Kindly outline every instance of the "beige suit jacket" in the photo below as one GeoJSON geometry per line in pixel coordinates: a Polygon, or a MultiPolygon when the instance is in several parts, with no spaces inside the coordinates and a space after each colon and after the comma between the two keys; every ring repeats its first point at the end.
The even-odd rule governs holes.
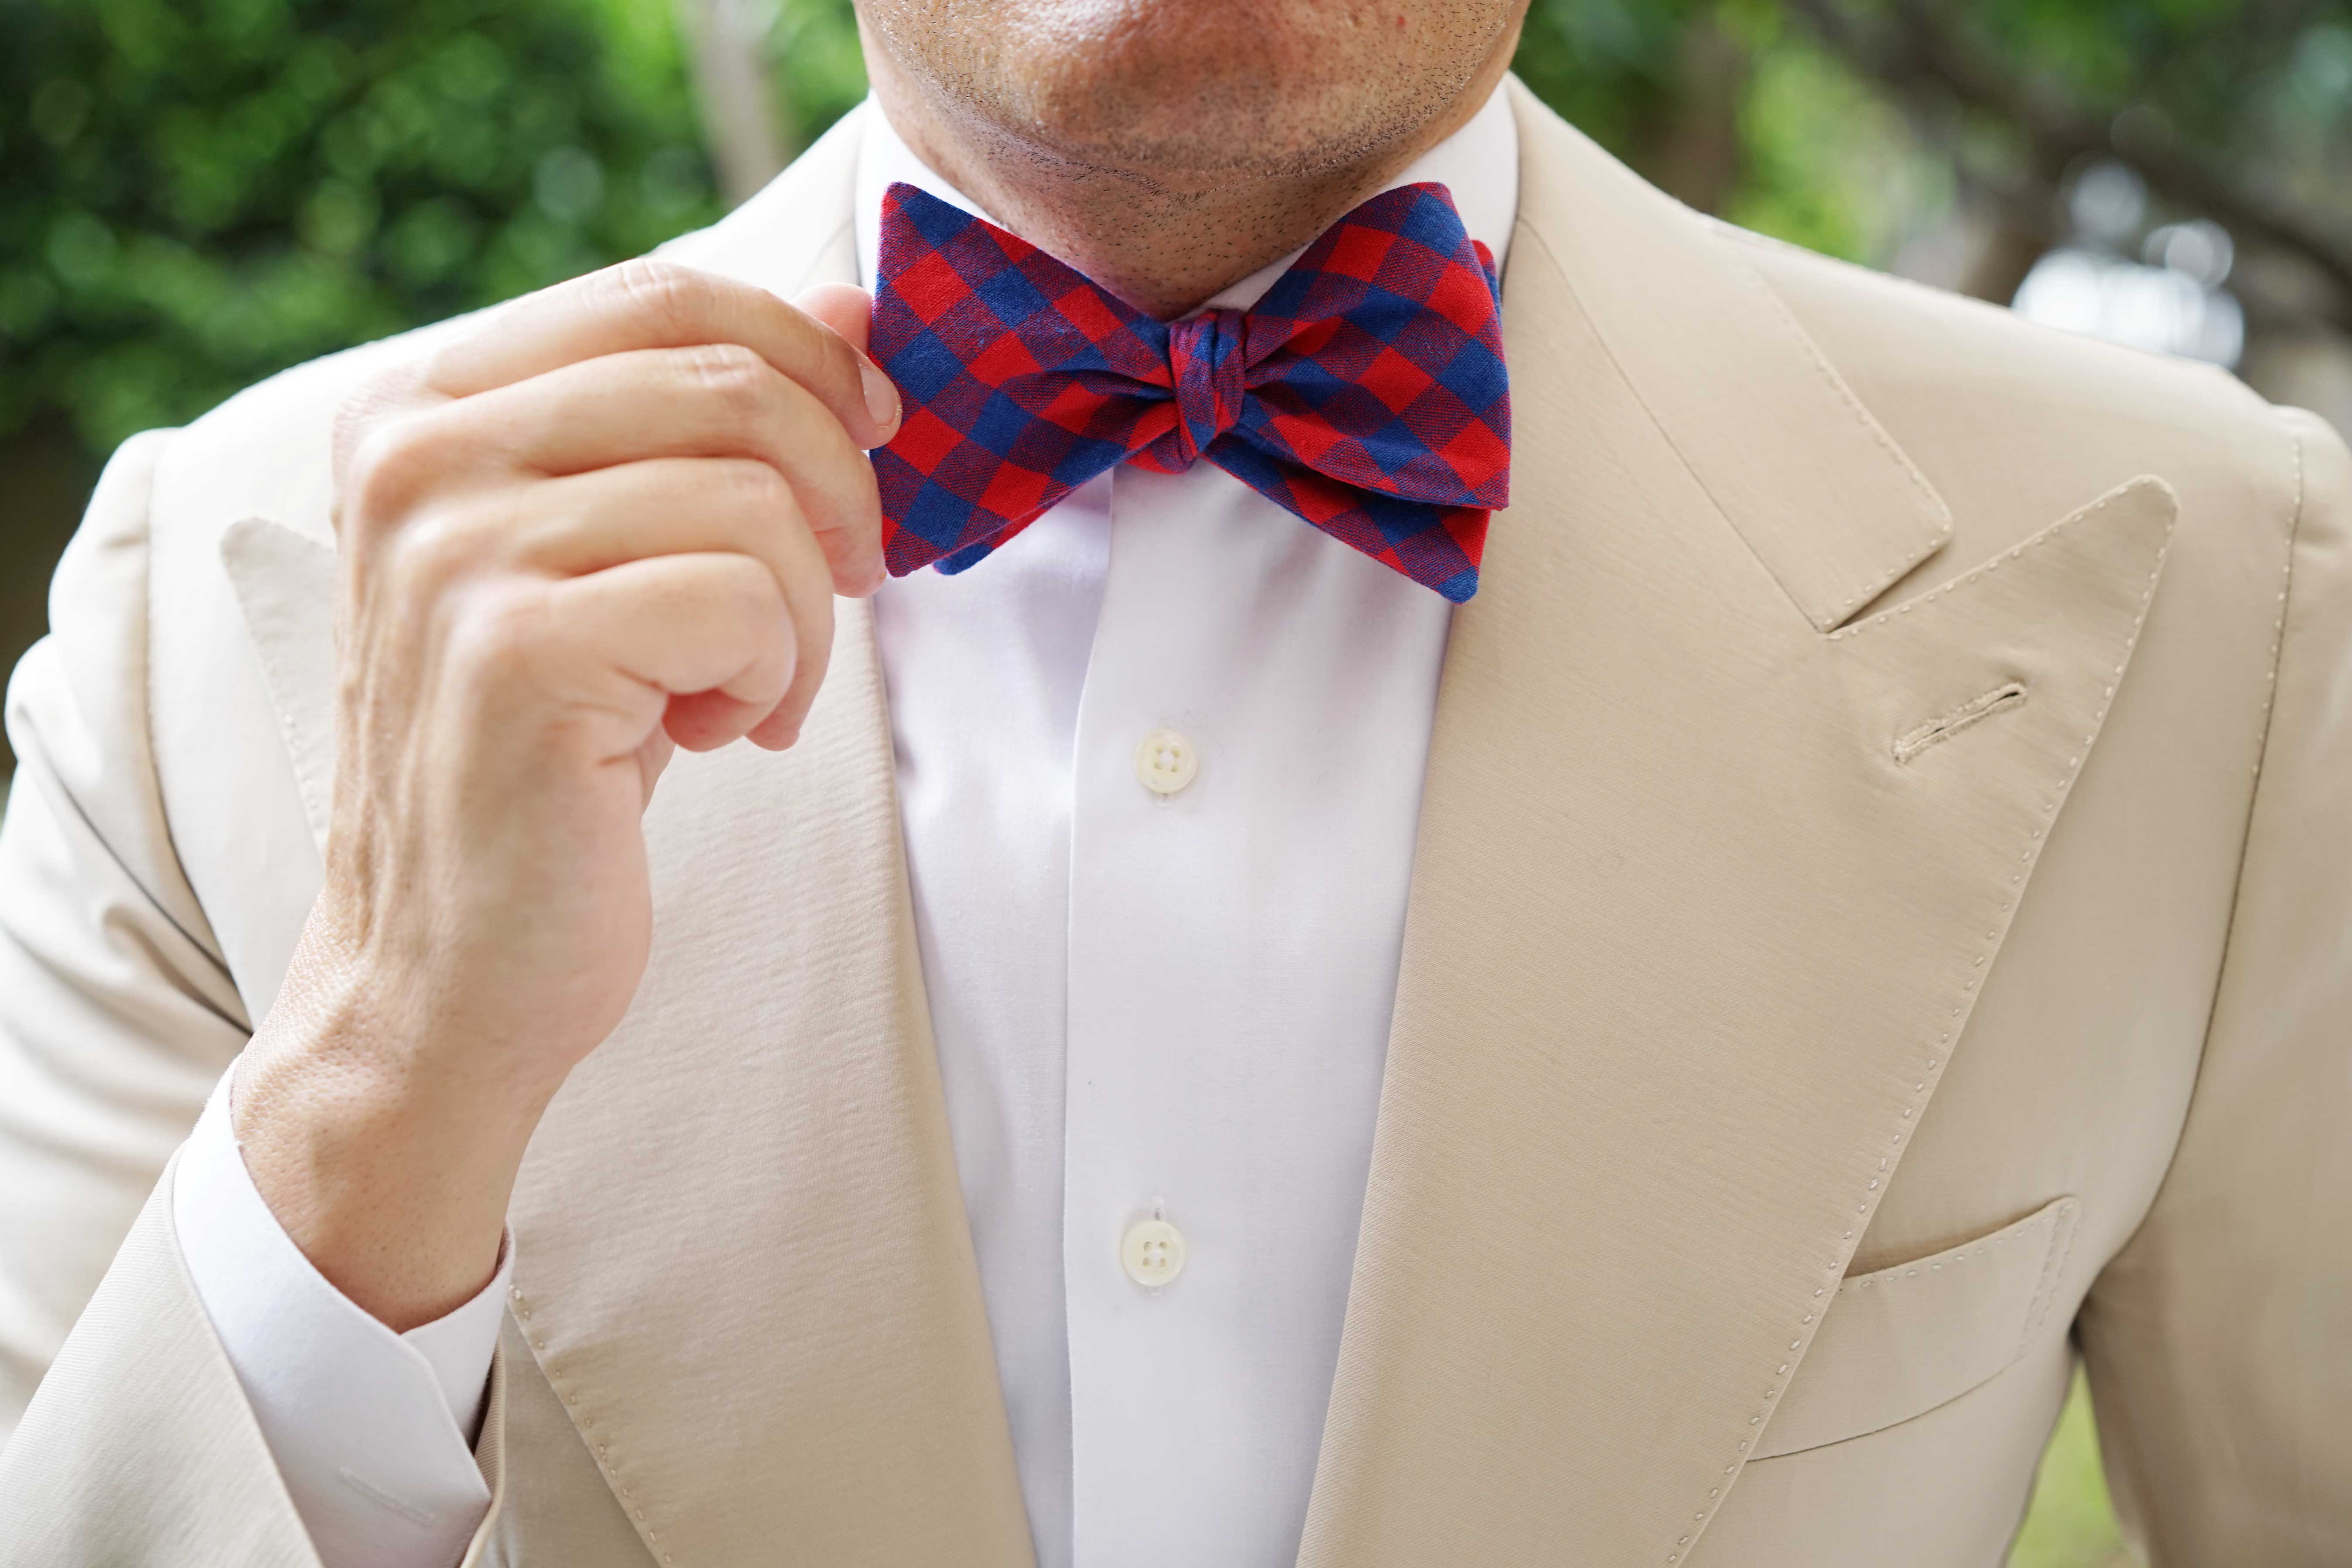
{"type": "MultiPolygon", "coordinates": [[[[1518,431],[1515,495],[1447,653],[1360,1257],[1299,1563],[1313,1568],[1515,1564],[1990,1567],[2003,1558],[2079,1351],[2089,1363],[2110,1473],[2133,1532],[2158,1564],[2352,1563],[2352,460],[2315,418],[2267,406],[2223,374],[2042,331],[1999,311],[1738,234],[1671,204],[1516,89],[1524,174],[1505,301],[1518,431]]],[[[679,758],[647,816],[660,934],[635,1010],[565,1088],[538,1134],[515,1202],[516,1284],[479,1458],[498,1499],[468,1562],[607,1568],[770,1563],[1017,1568],[1032,1559],[927,1027],[869,619],[845,605],[832,679],[797,750],[679,758]]],[[[10,699],[22,767],[0,848],[0,1560],[12,1564],[301,1565],[315,1560],[175,1250],[167,1158],[278,986],[319,878],[333,741],[327,421],[343,390],[415,337],[303,367],[118,457],[58,578],[53,624],[10,699]]],[[[854,125],[827,138],[761,198],[672,254],[781,290],[850,277],[854,125]]]]}

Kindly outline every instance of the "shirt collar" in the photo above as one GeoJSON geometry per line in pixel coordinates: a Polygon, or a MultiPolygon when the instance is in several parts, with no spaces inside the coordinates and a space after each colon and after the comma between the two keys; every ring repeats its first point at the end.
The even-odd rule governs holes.
{"type": "MultiPolygon", "coordinates": [[[[1499,270],[1504,265],[1517,213],[1518,188],[1517,130],[1504,85],[1499,84],[1481,109],[1463,126],[1419,157],[1383,189],[1425,181],[1447,185],[1468,235],[1487,246],[1499,270]]],[[[877,278],[881,199],[890,184],[902,181],[976,216],[995,219],[924,163],[897,133],[871,97],[851,112],[863,115],[856,174],[855,219],[861,280],[871,290],[877,278]]],[[[1245,309],[1261,297],[1306,247],[1302,247],[1223,289],[1202,307],[1245,309]]]]}

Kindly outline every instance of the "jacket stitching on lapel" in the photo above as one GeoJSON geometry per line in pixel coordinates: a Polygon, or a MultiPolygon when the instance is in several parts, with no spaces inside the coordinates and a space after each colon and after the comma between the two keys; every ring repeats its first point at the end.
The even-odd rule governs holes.
{"type": "Polygon", "coordinates": [[[1731,517],[1701,476],[1665,420],[1658,413],[1639,383],[1628,370],[1616,345],[1580,294],[1568,271],[1539,230],[1523,216],[1515,226],[1511,258],[1524,254],[1529,243],[1545,256],[1566,297],[1591,333],[1622,385],[1672,454],[1677,466],[1758,565],[1792,603],[1801,605],[1799,595],[1731,517]]]}
{"type": "MultiPolygon", "coordinates": [[[[1827,1296],[1843,1275],[1876,1197],[1898,1164],[1906,1131],[1916,1126],[1918,1110],[1938,1084],[1955,1036],[1963,1027],[1986,968],[2013,919],[2024,883],[2046,841],[2046,823],[2067,795],[2112,705],[2116,687],[2137,647],[2178,519],[2177,500],[2145,579],[2137,607],[2084,742],[2076,746],[2042,806],[2045,823],[2032,829],[1980,952],[1974,958],[1900,1120],[1841,1237],[1839,1254],[1826,1264],[1826,1279],[1811,1292],[1815,1302],[1827,1296]]],[[[2143,494],[2152,486],[2168,497],[2173,493],[2160,479],[2144,479],[2131,481],[2021,544],[1925,595],[1873,617],[1823,634],[1827,641],[1843,640],[1977,581],[2128,497],[2143,494]]],[[[1791,1359],[1781,1362],[1748,1419],[1749,1436],[1740,1438],[1722,1474],[1735,1479],[1753,1447],[1755,1438],[1819,1327],[1822,1306],[1805,1312],[1787,1346],[1791,1359]]],[[[1726,1487],[1717,1486],[1697,1502],[1692,1521],[1664,1555],[1668,1565],[1677,1564],[1719,1508],[1726,1487]]]]}
{"type": "MultiPolygon", "coordinates": [[[[1675,457],[1675,462],[1718,517],[1742,542],[1749,555],[1820,634],[1827,631],[1807,606],[1808,599],[1758,547],[1748,532],[1726,510],[1624,361],[1616,343],[1590,308],[1542,231],[1523,216],[1514,227],[1513,263],[1531,244],[1543,254],[1568,299],[1585,323],[1625,390],[1675,457]]],[[[1803,350],[1815,373],[1833,389],[1838,398],[1873,441],[1892,457],[1911,486],[1926,499],[1938,520],[1920,542],[1932,553],[1950,534],[1949,510],[1922,472],[1853,395],[1778,294],[1747,259],[1726,249],[1726,259],[1768,300],[1775,318],[1803,350]]],[[[1906,551],[1892,566],[1878,570],[1861,593],[1840,605],[1841,616],[1868,602],[1902,576],[1920,557],[1906,551]]]]}
{"type": "MultiPolygon", "coordinates": [[[[2122,501],[2136,497],[2151,487],[2171,495],[2170,487],[2153,476],[2143,476],[2116,488],[2083,510],[2063,519],[2036,534],[1936,587],[1868,618],[1823,633],[1831,642],[1853,638],[1985,578],[1999,568],[2061,537],[2122,501]]],[[[2160,549],[2148,580],[2149,592],[2162,563],[2163,552],[2160,549]]]]}
{"type": "Polygon", "coordinates": [[[2026,698],[2026,689],[2021,682],[2011,681],[1984,693],[1964,704],[1899,736],[1893,743],[1892,753],[1897,764],[1907,764],[1920,753],[1987,718],[2022,704],[2026,698]]]}
{"type": "MultiPolygon", "coordinates": [[[[1807,361],[1874,443],[1892,459],[1911,485],[1943,521],[1926,534],[1921,542],[1931,552],[1949,537],[1950,525],[1943,500],[1912,460],[1858,401],[1849,385],[1833,371],[1814,339],[1802,328],[1780,295],[1743,256],[1730,255],[1728,258],[1738,274],[1769,302],[1769,312],[1802,351],[1807,361]]],[[[1841,614],[1849,614],[1885,590],[1914,564],[1918,557],[1906,551],[1889,566],[1881,568],[1865,580],[1862,589],[1840,605],[1841,614]]]]}
{"type": "Polygon", "coordinates": [[[619,1474],[619,1462],[610,1454],[607,1440],[593,1436],[593,1417],[580,1411],[578,1392],[571,1387],[547,1364],[545,1338],[527,1326],[530,1312],[530,1301],[520,1287],[509,1287],[509,1312],[532,1350],[534,1364],[561,1400],[598,1470],[624,1510],[640,1528],[648,1549],[659,1553],[661,1563],[673,1564],[674,1557],[658,1547],[658,1535],[649,1523],[644,1510],[619,1474]]]}

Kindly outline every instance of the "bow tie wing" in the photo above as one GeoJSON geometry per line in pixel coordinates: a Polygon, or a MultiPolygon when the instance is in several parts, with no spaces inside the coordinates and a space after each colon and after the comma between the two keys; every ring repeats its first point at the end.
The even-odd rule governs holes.
{"type": "Polygon", "coordinates": [[[898,435],[872,454],[882,503],[886,566],[895,575],[936,561],[950,572],[969,566],[1092,478],[1164,434],[1174,422],[1164,329],[1033,245],[906,184],[897,184],[886,194],[869,353],[899,387],[908,412],[898,435]]]}
{"type": "Polygon", "coordinates": [[[1491,264],[1468,237],[1442,186],[1424,184],[1390,190],[1356,208],[1306,251],[1250,314],[1254,410],[1243,422],[1270,445],[1331,478],[1409,500],[1498,507],[1507,502],[1509,401],[1491,264]]]}
{"type": "Polygon", "coordinates": [[[1489,256],[1467,236],[1444,186],[1424,184],[1389,190],[1357,207],[1303,254],[1249,315],[1248,401],[1239,426],[1209,451],[1212,459],[1311,523],[1458,602],[1474,593],[1488,511],[1507,503],[1510,414],[1496,282],[1489,256]]]}

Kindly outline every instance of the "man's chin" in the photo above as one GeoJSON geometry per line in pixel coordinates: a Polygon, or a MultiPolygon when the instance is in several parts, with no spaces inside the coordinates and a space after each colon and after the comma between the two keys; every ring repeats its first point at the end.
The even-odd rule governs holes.
{"type": "Polygon", "coordinates": [[[1394,0],[1373,18],[1327,0],[1164,0],[1156,4],[1097,0],[1011,0],[990,10],[985,28],[960,20],[949,29],[918,0],[879,0],[864,7],[903,66],[957,111],[1056,161],[1140,174],[1170,186],[1236,174],[1289,179],[1348,164],[1416,130],[1454,100],[1487,61],[1515,7],[1506,0],[1394,0]],[[923,12],[929,28],[912,29],[907,11],[923,12]]]}

